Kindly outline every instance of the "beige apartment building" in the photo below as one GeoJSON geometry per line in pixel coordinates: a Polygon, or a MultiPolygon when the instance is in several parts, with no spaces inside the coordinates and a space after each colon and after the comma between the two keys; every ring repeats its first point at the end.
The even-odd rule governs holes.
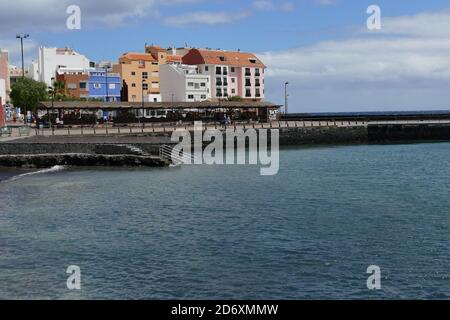
{"type": "Polygon", "coordinates": [[[160,65],[169,64],[180,64],[183,56],[169,53],[162,46],[145,46],[145,53],[124,53],[119,59],[119,64],[113,66],[113,72],[121,74],[123,84],[121,101],[136,102],[161,102],[160,75],[160,65]]]}

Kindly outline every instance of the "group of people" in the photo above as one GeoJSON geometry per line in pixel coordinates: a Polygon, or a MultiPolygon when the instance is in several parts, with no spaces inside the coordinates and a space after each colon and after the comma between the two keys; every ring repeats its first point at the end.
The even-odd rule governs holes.
{"type": "Polygon", "coordinates": [[[232,123],[231,117],[226,115],[225,113],[224,118],[224,124],[227,125],[231,125],[232,123]]]}

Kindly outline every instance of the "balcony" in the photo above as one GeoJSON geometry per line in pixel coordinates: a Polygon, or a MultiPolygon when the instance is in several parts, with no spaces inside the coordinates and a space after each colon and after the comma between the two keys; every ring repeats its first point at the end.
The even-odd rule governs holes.
{"type": "Polygon", "coordinates": [[[245,87],[246,86],[247,87],[251,87],[252,86],[250,81],[246,81],[245,87]]]}
{"type": "Polygon", "coordinates": [[[245,76],[251,76],[251,71],[250,70],[246,70],[245,72],[245,76]]]}
{"type": "Polygon", "coordinates": [[[256,82],[255,85],[255,87],[261,87],[261,86],[260,82],[256,82]]]}
{"type": "Polygon", "coordinates": [[[224,81],[223,84],[223,86],[228,86],[228,81],[224,81]]]}
{"type": "Polygon", "coordinates": [[[226,70],[224,70],[223,73],[223,75],[226,75],[224,76],[228,75],[228,71],[226,70]]]}
{"type": "Polygon", "coordinates": [[[223,82],[221,81],[217,81],[216,84],[218,86],[222,86],[223,84],[223,82]]]}
{"type": "Polygon", "coordinates": [[[256,72],[255,75],[256,77],[260,77],[261,75],[261,73],[260,72],[256,72]]]}
{"type": "Polygon", "coordinates": [[[222,70],[219,68],[216,69],[216,74],[219,75],[223,74],[222,73],[222,70]]]}

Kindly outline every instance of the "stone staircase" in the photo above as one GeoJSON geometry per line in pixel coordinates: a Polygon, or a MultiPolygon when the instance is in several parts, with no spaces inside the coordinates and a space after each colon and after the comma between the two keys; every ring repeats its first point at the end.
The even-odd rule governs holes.
{"type": "Polygon", "coordinates": [[[140,148],[133,145],[125,144],[106,144],[102,145],[96,145],[95,149],[95,153],[97,154],[112,155],[129,155],[143,156],[147,156],[151,155],[144,151],[140,148]]]}

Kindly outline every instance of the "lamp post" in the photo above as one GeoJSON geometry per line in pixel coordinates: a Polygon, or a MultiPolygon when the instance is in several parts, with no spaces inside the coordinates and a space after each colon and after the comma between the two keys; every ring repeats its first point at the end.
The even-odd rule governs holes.
{"type": "Polygon", "coordinates": [[[289,82],[285,82],[285,114],[288,114],[288,100],[289,94],[288,96],[287,88],[289,84],[289,82]]]}
{"type": "Polygon", "coordinates": [[[24,59],[24,53],[23,44],[23,40],[28,38],[31,36],[28,34],[17,34],[16,37],[18,39],[20,39],[21,43],[21,49],[22,67],[22,78],[25,78],[24,59]]]}
{"type": "Polygon", "coordinates": [[[108,83],[108,67],[104,67],[105,72],[106,86],[106,102],[109,102],[109,92],[108,88],[109,90],[108,83]]]}
{"type": "MultiPolygon", "coordinates": [[[[48,88],[50,92],[52,97],[52,113],[53,111],[54,105],[55,93],[56,95],[55,89],[55,85],[54,83],[55,79],[53,76],[51,79],[52,86],[48,88]]],[[[49,124],[49,128],[52,129],[52,123],[49,110],[47,108],[47,113],[49,124]]]]}
{"type": "MultiPolygon", "coordinates": [[[[144,91],[144,86],[146,83],[146,79],[142,79],[142,117],[144,117],[145,100],[144,92],[145,90],[144,91]]],[[[144,123],[144,118],[143,121],[144,123]]]]}

